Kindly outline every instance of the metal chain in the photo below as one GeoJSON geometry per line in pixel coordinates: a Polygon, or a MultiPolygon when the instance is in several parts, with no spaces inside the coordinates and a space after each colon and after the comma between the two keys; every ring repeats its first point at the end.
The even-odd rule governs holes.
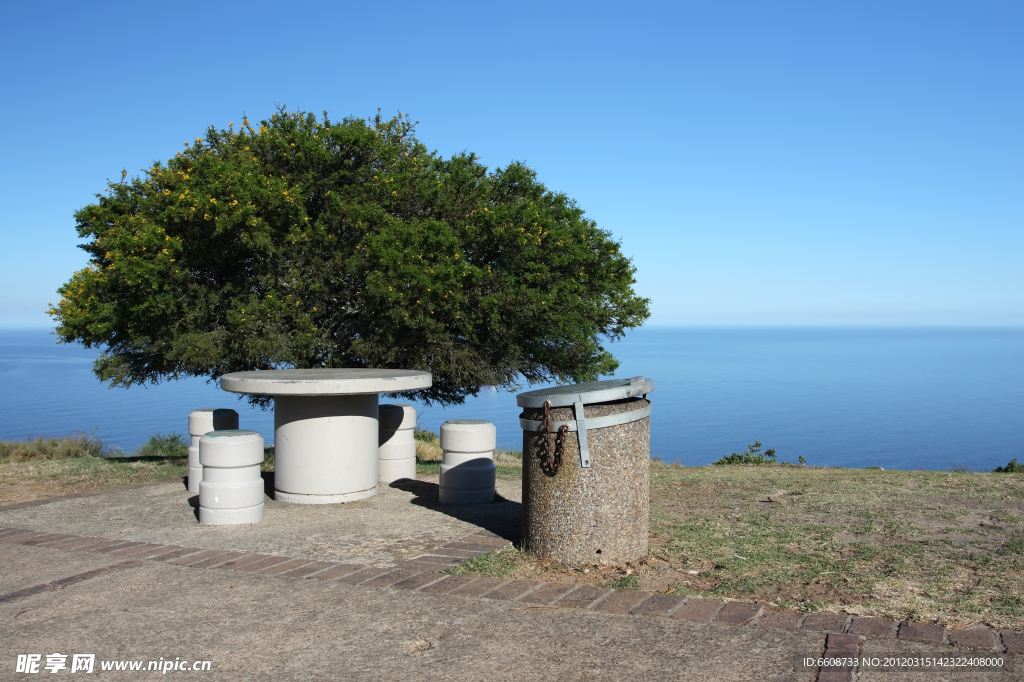
{"type": "Polygon", "coordinates": [[[563,458],[565,443],[569,429],[568,425],[562,424],[559,428],[556,440],[556,444],[554,458],[553,473],[557,473],[561,465],[563,458]]]}
{"type": "Polygon", "coordinates": [[[551,420],[550,411],[552,406],[548,399],[544,404],[543,426],[545,443],[544,456],[541,461],[541,466],[545,473],[550,476],[556,475],[560,469],[563,457],[566,435],[569,430],[568,425],[563,424],[559,427],[557,435],[551,432],[551,420]]]}

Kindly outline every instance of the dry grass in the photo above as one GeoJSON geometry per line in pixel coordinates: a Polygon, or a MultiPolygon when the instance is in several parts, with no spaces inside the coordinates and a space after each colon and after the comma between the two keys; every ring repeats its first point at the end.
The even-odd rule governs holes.
{"type": "Polygon", "coordinates": [[[416,428],[414,434],[416,445],[416,455],[417,463],[440,463],[442,459],[442,451],[440,445],[438,434],[425,429],[420,429],[416,428]]]}
{"type": "Polygon", "coordinates": [[[1016,629],[1024,628],[1024,475],[997,473],[859,470],[784,466],[737,466],[686,468],[652,464],[650,556],[644,561],[622,566],[583,565],[568,567],[541,560],[514,549],[463,563],[456,571],[603,585],[730,599],[754,600],[807,611],[830,611],[938,622],[955,628],[978,622],[1016,629]]]}
{"type": "Polygon", "coordinates": [[[176,435],[155,436],[140,449],[140,456],[127,458],[121,452],[88,435],[77,434],[62,438],[38,438],[31,441],[0,441],[0,505],[113,486],[186,476],[187,470],[187,448],[182,448],[176,435]]]}
{"type": "Polygon", "coordinates": [[[91,435],[81,433],[61,438],[41,437],[28,441],[0,441],[0,464],[65,459],[90,456],[99,457],[105,454],[112,454],[110,449],[91,435]]]}
{"type": "Polygon", "coordinates": [[[981,621],[1008,628],[1024,626],[1024,510],[1024,476],[1012,474],[924,471],[896,471],[791,467],[715,467],[692,469],[658,466],[652,468],[652,564],[669,572],[679,569],[700,571],[682,580],[662,578],[662,585],[699,593],[771,601],[790,607],[942,622],[955,627],[981,621]]]}
{"type": "Polygon", "coordinates": [[[158,457],[123,458],[74,457],[62,459],[44,460],[0,465],[0,505],[8,504],[113,486],[184,477],[187,472],[187,460],[158,457]]]}

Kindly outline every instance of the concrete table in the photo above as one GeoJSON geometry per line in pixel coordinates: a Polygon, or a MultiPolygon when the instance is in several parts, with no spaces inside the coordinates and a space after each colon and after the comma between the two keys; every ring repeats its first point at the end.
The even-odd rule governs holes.
{"type": "Polygon", "coordinates": [[[223,390],[235,393],[273,396],[275,413],[275,500],[300,504],[331,504],[358,500],[376,495],[378,480],[378,394],[401,392],[429,388],[433,383],[429,372],[409,370],[365,369],[294,369],[237,372],[221,376],[220,385],[223,390]]]}

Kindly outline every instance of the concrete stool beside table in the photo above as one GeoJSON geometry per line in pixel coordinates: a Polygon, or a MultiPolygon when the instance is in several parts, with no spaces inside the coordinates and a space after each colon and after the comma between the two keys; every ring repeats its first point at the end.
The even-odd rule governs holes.
{"type": "Polygon", "coordinates": [[[389,484],[402,479],[416,480],[416,445],[414,435],[416,420],[416,412],[413,406],[405,404],[380,404],[379,409],[378,477],[381,483],[389,484]]]}
{"type": "Polygon", "coordinates": [[[188,491],[193,494],[199,494],[199,485],[202,480],[202,467],[199,455],[199,443],[201,436],[211,431],[226,430],[234,430],[239,428],[239,416],[236,411],[229,409],[209,409],[193,410],[188,417],[188,430],[191,442],[188,451],[188,491]]]}
{"type": "Polygon", "coordinates": [[[472,419],[457,419],[444,422],[440,428],[440,442],[442,450],[442,462],[440,466],[439,489],[439,500],[441,504],[484,504],[493,502],[495,498],[496,469],[494,462],[494,451],[496,447],[496,428],[491,422],[472,419]]]}
{"type": "Polygon", "coordinates": [[[227,525],[259,523],[264,518],[264,485],[260,469],[264,458],[264,440],[258,432],[244,430],[209,431],[199,439],[200,458],[203,468],[203,478],[199,486],[199,519],[201,525],[227,525]]]}

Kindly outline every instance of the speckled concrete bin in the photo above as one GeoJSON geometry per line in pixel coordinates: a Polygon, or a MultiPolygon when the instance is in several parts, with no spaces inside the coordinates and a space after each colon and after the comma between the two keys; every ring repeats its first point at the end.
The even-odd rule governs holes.
{"type": "Polygon", "coordinates": [[[523,430],[523,544],[529,552],[564,564],[593,563],[618,564],[643,558],[647,554],[649,525],[650,404],[645,395],[654,390],[654,382],[641,376],[623,380],[610,380],[532,391],[518,395],[517,404],[524,409],[519,420],[523,430]]]}
{"type": "Polygon", "coordinates": [[[188,429],[191,440],[188,452],[188,492],[195,494],[199,494],[199,485],[202,479],[202,467],[199,457],[199,443],[201,436],[208,432],[220,430],[237,430],[239,426],[239,416],[236,411],[229,409],[220,409],[207,408],[192,411],[188,417],[188,429]]]}

